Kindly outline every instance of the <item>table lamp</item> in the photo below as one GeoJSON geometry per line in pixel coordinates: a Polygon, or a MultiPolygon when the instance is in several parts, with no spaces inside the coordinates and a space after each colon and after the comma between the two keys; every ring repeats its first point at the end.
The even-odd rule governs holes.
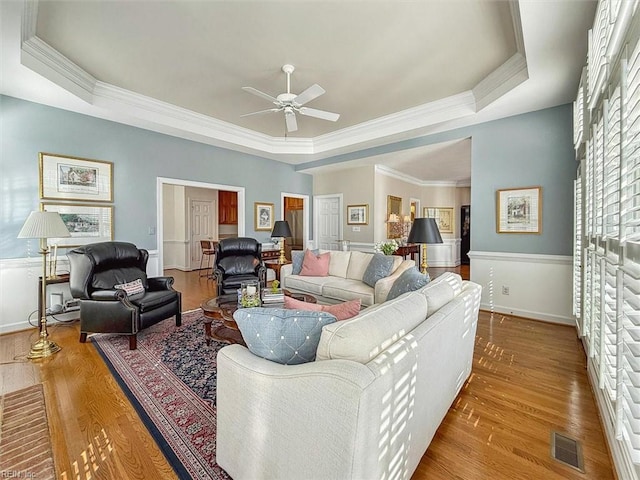
{"type": "Polygon", "coordinates": [[[290,237],[292,236],[290,228],[288,222],[285,220],[281,220],[279,221],[275,221],[274,227],[270,237],[281,237],[280,246],[280,256],[278,262],[282,264],[286,263],[285,252],[285,237],[290,237]]]}
{"type": "Polygon", "coordinates": [[[36,359],[48,357],[61,350],[57,344],[48,340],[46,312],[47,260],[47,255],[49,251],[47,243],[47,238],[59,238],[71,236],[58,212],[37,211],[33,211],[26,220],[21,230],[18,235],[18,238],[36,238],[40,239],[40,253],[43,259],[43,269],[40,295],[43,308],[42,316],[40,320],[40,334],[39,338],[32,346],[30,352],[27,357],[29,359],[36,359]]]}
{"type": "Polygon", "coordinates": [[[435,218],[416,218],[411,228],[408,239],[408,243],[413,243],[422,244],[421,263],[420,270],[423,275],[427,273],[427,244],[443,243],[435,218]]]}

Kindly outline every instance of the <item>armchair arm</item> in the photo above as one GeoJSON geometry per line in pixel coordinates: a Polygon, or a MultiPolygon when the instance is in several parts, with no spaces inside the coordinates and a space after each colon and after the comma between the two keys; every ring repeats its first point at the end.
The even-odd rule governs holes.
{"type": "Polygon", "coordinates": [[[115,289],[111,290],[97,290],[91,293],[91,300],[102,301],[122,301],[127,298],[127,294],[124,290],[120,289],[115,289]]]}
{"type": "Polygon", "coordinates": [[[174,277],[167,276],[165,277],[153,277],[147,279],[149,291],[154,291],[171,290],[173,289],[174,277]]]}

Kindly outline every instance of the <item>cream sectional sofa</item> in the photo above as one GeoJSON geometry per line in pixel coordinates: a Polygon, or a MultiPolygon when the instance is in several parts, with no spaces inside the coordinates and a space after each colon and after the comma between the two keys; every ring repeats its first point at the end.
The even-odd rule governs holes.
{"type": "Polygon", "coordinates": [[[446,273],[421,289],[364,310],[357,317],[323,326],[315,361],[298,365],[282,365],[256,356],[243,346],[233,345],[221,349],[217,356],[217,463],[235,479],[355,479],[410,478],[443,419],[471,372],[481,288],[478,284],[461,280],[458,275],[446,273]]]}
{"type": "MultiPolygon", "coordinates": [[[[395,280],[407,269],[415,265],[414,260],[404,260],[399,256],[395,256],[391,274],[387,277],[377,280],[374,288],[363,282],[363,277],[374,254],[356,251],[330,251],[329,276],[323,277],[317,277],[297,275],[292,274],[293,264],[281,266],[280,279],[282,287],[293,292],[310,294],[317,298],[318,303],[332,304],[360,298],[363,306],[370,306],[376,303],[384,302],[395,280]]],[[[320,249],[320,254],[328,251],[321,250],[320,249]]]]}

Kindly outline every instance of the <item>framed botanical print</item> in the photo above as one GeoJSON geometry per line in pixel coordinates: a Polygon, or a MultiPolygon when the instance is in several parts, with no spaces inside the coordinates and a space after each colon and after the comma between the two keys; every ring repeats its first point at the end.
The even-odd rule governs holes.
{"type": "Polygon", "coordinates": [[[39,191],[41,199],[65,200],[89,202],[113,202],[113,164],[109,162],[45,153],[39,153],[39,191]]]}
{"type": "Polygon", "coordinates": [[[274,204],[270,203],[254,202],[254,231],[270,231],[273,229],[274,215],[274,204]]]}

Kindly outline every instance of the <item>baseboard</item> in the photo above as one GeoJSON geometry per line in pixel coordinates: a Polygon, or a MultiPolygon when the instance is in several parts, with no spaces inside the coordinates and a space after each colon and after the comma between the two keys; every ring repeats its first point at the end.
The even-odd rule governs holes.
{"type": "Polygon", "coordinates": [[[574,327],[576,326],[576,320],[572,317],[566,317],[559,315],[515,308],[507,307],[485,303],[481,303],[480,308],[483,310],[493,313],[497,313],[521,317],[557,324],[568,325],[574,327]]]}

